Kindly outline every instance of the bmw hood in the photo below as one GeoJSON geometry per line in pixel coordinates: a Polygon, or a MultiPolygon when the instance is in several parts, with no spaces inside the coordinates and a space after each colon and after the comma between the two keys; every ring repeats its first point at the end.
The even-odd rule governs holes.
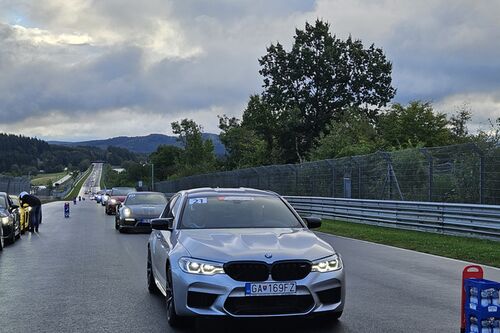
{"type": "Polygon", "coordinates": [[[334,250],[330,245],[317,237],[314,233],[307,229],[300,229],[280,228],[278,229],[217,229],[179,230],[178,239],[192,257],[220,262],[225,262],[239,260],[254,260],[265,261],[270,263],[278,260],[297,259],[316,260],[333,254],[334,250]]]}

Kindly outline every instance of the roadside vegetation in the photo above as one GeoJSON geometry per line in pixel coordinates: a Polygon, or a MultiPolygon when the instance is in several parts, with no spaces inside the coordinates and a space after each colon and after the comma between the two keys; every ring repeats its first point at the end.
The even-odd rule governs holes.
{"type": "Polygon", "coordinates": [[[322,226],[319,231],[335,235],[403,248],[420,252],[432,254],[500,268],[500,243],[495,241],[456,236],[446,235],[376,226],[335,220],[324,220],[322,226]]]}
{"type": "Polygon", "coordinates": [[[88,168],[80,179],[75,185],[68,195],[65,198],[65,200],[71,200],[76,197],[77,197],[84,182],[88,177],[92,169],[91,167],[89,168],[88,168]]]}
{"type": "Polygon", "coordinates": [[[32,179],[31,180],[32,185],[39,186],[43,185],[48,186],[52,185],[55,182],[62,178],[69,173],[65,171],[64,172],[52,173],[44,174],[40,174],[32,179]]]}

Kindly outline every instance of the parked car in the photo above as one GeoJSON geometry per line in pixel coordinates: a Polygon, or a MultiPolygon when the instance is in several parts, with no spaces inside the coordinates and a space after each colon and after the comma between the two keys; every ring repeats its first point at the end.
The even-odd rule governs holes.
{"type": "Polygon", "coordinates": [[[110,194],[112,190],[110,189],[104,190],[104,193],[102,194],[101,201],[100,201],[102,206],[106,206],[107,201],[109,200],[110,194]]]}
{"type": "Polygon", "coordinates": [[[95,196],[96,203],[101,203],[102,197],[105,192],[104,190],[101,190],[97,192],[95,196]]]}
{"type": "Polygon", "coordinates": [[[183,318],[201,316],[260,317],[316,315],[334,321],[342,315],[345,297],[345,281],[343,265],[340,255],[327,243],[316,236],[310,229],[321,226],[321,219],[313,217],[301,218],[293,208],[280,196],[272,192],[249,189],[218,189],[204,188],[178,192],[170,201],[160,218],[152,220],[152,231],[148,241],[147,272],[148,290],[153,293],[159,291],[165,296],[167,319],[171,326],[177,326],[183,323],[183,318]]]}
{"type": "Polygon", "coordinates": [[[21,234],[23,234],[27,231],[29,230],[29,212],[28,207],[29,207],[26,203],[25,206],[27,207],[21,207],[19,197],[15,195],[11,195],[9,196],[14,205],[18,207],[14,209],[14,210],[19,217],[20,229],[21,234]]]}
{"type": "Polygon", "coordinates": [[[125,230],[141,230],[151,232],[151,220],[160,216],[168,201],[165,195],[159,192],[133,192],[128,194],[125,200],[117,211],[115,218],[115,228],[121,232],[125,230]]]}
{"type": "Polygon", "coordinates": [[[19,214],[18,210],[19,206],[17,206],[13,203],[8,194],[4,192],[0,192],[0,218],[2,226],[3,232],[2,238],[11,244],[15,242],[16,239],[19,239],[21,232],[20,227],[19,214]]]}
{"type": "Polygon", "coordinates": [[[122,204],[128,194],[132,192],[135,192],[137,190],[135,188],[127,187],[115,187],[110,191],[108,199],[106,200],[105,207],[105,212],[109,215],[116,214],[116,208],[122,204]]]}

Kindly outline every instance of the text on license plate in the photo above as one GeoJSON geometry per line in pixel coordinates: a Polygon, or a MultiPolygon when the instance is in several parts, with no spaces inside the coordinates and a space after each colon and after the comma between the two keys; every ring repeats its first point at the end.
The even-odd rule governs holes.
{"type": "Polygon", "coordinates": [[[249,296],[270,295],[275,295],[296,294],[296,282],[270,282],[268,283],[245,283],[245,295],[249,296]]]}

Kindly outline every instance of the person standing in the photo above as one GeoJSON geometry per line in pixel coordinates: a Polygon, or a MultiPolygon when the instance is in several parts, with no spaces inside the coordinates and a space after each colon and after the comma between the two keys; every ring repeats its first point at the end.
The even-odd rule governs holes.
{"type": "Polygon", "coordinates": [[[19,197],[22,205],[27,203],[31,208],[30,216],[31,226],[30,231],[33,232],[33,231],[38,232],[39,226],[41,222],[42,216],[41,205],[41,201],[37,197],[26,192],[21,192],[19,197]]]}

